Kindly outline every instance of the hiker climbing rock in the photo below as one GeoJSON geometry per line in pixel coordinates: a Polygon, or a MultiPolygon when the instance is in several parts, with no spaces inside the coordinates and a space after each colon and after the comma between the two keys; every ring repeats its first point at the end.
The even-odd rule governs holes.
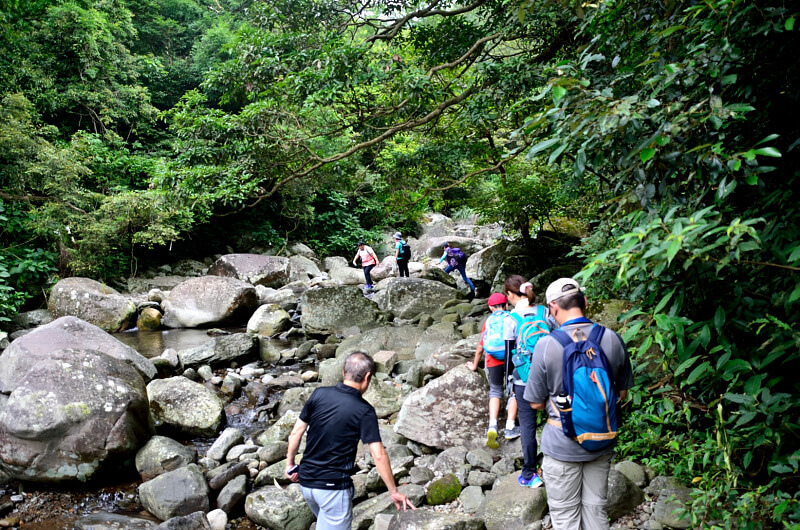
{"type": "Polygon", "coordinates": [[[460,273],[463,280],[471,290],[473,297],[475,294],[475,287],[471,280],[467,277],[465,269],[467,258],[463,251],[457,247],[451,247],[449,243],[445,242],[443,245],[444,252],[438,263],[446,260],[447,264],[444,270],[448,274],[454,270],[458,270],[460,273]]]}

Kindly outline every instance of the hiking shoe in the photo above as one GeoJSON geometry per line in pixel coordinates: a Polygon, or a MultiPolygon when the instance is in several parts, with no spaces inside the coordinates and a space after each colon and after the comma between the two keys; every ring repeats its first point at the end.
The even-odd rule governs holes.
{"type": "Polygon", "coordinates": [[[496,442],[498,434],[496,428],[490,427],[487,432],[487,436],[486,445],[487,446],[493,449],[497,449],[500,445],[496,442]]]}
{"type": "Polygon", "coordinates": [[[507,440],[512,440],[517,438],[520,437],[520,427],[516,424],[513,429],[504,429],[504,438],[507,440]]]}
{"type": "Polygon", "coordinates": [[[518,482],[521,486],[531,488],[537,488],[543,485],[543,481],[535,472],[530,479],[526,480],[520,475],[518,479],[518,482]]]}

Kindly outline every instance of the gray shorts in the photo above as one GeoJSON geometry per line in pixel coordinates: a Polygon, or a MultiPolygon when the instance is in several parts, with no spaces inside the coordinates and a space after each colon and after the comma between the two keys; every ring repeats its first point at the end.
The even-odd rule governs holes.
{"type": "Polygon", "coordinates": [[[354,491],[352,487],[341,490],[332,490],[309,488],[301,486],[302,493],[307,503],[317,519],[316,526],[317,530],[350,530],[353,516],[352,510],[354,491]]]}

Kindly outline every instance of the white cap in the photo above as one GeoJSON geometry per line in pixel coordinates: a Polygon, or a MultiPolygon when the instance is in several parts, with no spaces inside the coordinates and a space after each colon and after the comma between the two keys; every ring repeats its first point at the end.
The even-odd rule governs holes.
{"type": "Polygon", "coordinates": [[[582,291],[577,281],[571,278],[560,278],[549,285],[546,290],[546,300],[548,304],[551,302],[568,295],[571,295],[582,291]]]}

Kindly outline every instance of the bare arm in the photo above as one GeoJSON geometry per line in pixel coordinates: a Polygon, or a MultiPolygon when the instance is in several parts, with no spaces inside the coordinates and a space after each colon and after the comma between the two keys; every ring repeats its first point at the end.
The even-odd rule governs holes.
{"type": "Polygon", "coordinates": [[[295,458],[300,445],[301,440],[309,425],[298,418],[289,436],[287,454],[285,476],[293,482],[298,482],[299,478],[297,472],[290,474],[288,472],[295,464],[295,458]]]}
{"type": "Polygon", "coordinates": [[[530,403],[531,408],[535,410],[545,410],[546,406],[546,404],[544,403],[530,403]]]}
{"type": "Polygon", "coordinates": [[[369,448],[379,474],[386,485],[390,495],[397,509],[405,511],[407,508],[416,509],[406,496],[398,490],[394,480],[389,459],[382,442],[374,442],[369,444],[369,448]]]}
{"type": "Polygon", "coordinates": [[[467,362],[466,365],[473,372],[477,370],[478,364],[481,358],[483,353],[483,349],[481,344],[478,344],[476,348],[474,359],[472,362],[467,362]]]}

